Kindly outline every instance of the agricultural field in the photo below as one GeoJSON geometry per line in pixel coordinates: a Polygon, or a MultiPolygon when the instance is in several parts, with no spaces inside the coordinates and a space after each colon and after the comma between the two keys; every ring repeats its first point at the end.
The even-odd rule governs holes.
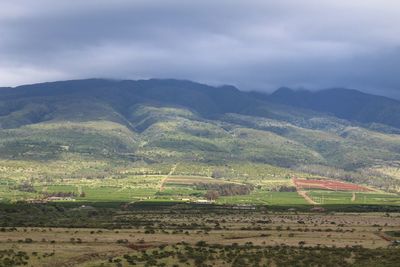
{"type": "Polygon", "coordinates": [[[373,191],[373,190],[364,186],[349,183],[336,180],[324,179],[303,179],[293,178],[293,182],[296,187],[300,190],[321,189],[336,191],[347,191],[364,192],[373,191]]]}
{"type": "MultiPolygon", "coordinates": [[[[164,170],[157,172],[154,165],[140,168],[128,168],[120,171],[118,175],[102,178],[61,178],[54,176],[50,179],[21,179],[3,178],[0,187],[0,201],[5,202],[28,201],[39,200],[49,196],[69,195],[73,201],[84,202],[100,201],[105,202],[170,201],[195,201],[206,199],[208,191],[222,190],[226,193],[220,194],[214,201],[219,204],[246,204],[269,205],[301,205],[305,204],[324,205],[337,204],[400,205],[400,198],[398,194],[388,193],[368,187],[343,182],[335,180],[323,179],[310,176],[306,179],[288,178],[290,172],[284,172],[278,168],[268,175],[264,174],[265,178],[237,175],[235,178],[232,174],[227,178],[218,176],[215,167],[209,167],[210,176],[193,175],[183,174],[182,164],[164,165],[164,170]],[[244,192],[235,188],[248,188],[244,192]]],[[[235,172],[239,174],[239,168],[237,168],[235,172]]],[[[265,169],[272,170],[267,165],[265,169]]],[[[0,172],[4,176],[6,171],[0,172]]],[[[204,166],[198,168],[203,170],[204,166]]],[[[260,166],[255,167],[260,170],[260,166]]]]}
{"type": "Polygon", "coordinates": [[[122,163],[116,159],[106,161],[102,160],[89,160],[69,155],[65,155],[57,160],[47,162],[12,160],[0,160],[0,202],[13,203],[20,201],[36,202],[45,201],[49,198],[53,201],[92,202],[189,202],[203,201],[208,199],[217,204],[249,204],[275,206],[292,205],[347,205],[351,204],[380,205],[399,205],[399,195],[369,186],[345,182],[292,169],[263,164],[246,162],[239,163],[219,164],[192,163],[188,162],[154,163],[146,164],[142,162],[135,162],[130,164],[122,163]]]}
{"type": "Polygon", "coordinates": [[[323,190],[325,191],[308,191],[308,195],[316,202],[323,205],[336,204],[340,204],[357,205],[361,204],[370,205],[400,205],[400,200],[398,196],[394,194],[377,193],[371,192],[372,193],[360,192],[343,192],[329,191],[323,190]]]}
{"type": "Polygon", "coordinates": [[[196,176],[180,176],[176,175],[174,176],[170,176],[165,180],[164,184],[166,187],[171,186],[192,186],[200,183],[213,184],[221,184],[228,183],[230,182],[220,179],[215,179],[210,177],[196,176]]]}
{"type": "Polygon", "coordinates": [[[249,195],[243,196],[232,196],[220,197],[217,201],[217,203],[224,204],[251,204],[268,205],[272,205],[276,206],[283,205],[285,206],[290,205],[296,206],[297,205],[305,205],[308,203],[304,199],[295,192],[275,192],[260,190],[256,190],[249,195]]]}

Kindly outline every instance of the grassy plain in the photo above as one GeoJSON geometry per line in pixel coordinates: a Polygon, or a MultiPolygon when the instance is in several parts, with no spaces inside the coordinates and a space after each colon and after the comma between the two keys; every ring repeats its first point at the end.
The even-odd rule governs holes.
{"type": "MultiPolygon", "coordinates": [[[[400,231],[400,212],[386,213],[312,213],[301,211],[272,211],[267,209],[241,210],[230,207],[179,204],[169,205],[132,206],[120,208],[97,205],[79,209],[79,205],[64,206],[64,217],[69,212],[77,209],[83,214],[97,218],[97,227],[54,227],[56,223],[52,226],[38,227],[39,221],[31,221],[28,227],[0,227],[0,254],[11,249],[16,253],[25,253],[27,266],[207,266],[291,266],[295,261],[298,266],[341,266],[394,266],[399,259],[398,247],[391,247],[391,241],[382,237],[386,233],[395,233],[400,231]],[[253,262],[257,257],[260,262],[253,262]],[[240,257],[246,260],[241,262],[240,257]]],[[[57,217],[61,211],[54,211],[53,215],[57,217]]]]}

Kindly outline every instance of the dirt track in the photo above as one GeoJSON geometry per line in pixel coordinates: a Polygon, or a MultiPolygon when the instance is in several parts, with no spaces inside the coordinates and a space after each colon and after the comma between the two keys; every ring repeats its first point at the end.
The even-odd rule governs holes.
{"type": "Polygon", "coordinates": [[[292,180],[292,181],[296,188],[297,193],[306,200],[307,203],[314,205],[318,205],[320,203],[318,203],[313,200],[307,195],[306,191],[301,190],[296,182],[297,177],[293,177],[292,180]]]}
{"type": "Polygon", "coordinates": [[[354,191],[352,194],[351,202],[354,202],[356,199],[356,195],[354,191]]]}
{"type": "Polygon", "coordinates": [[[160,192],[163,191],[164,187],[164,184],[167,179],[174,173],[178,165],[179,164],[177,164],[173,165],[173,166],[168,174],[169,175],[167,175],[162,179],[159,190],[160,192]]]}
{"type": "Polygon", "coordinates": [[[307,202],[308,203],[313,205],[317,205],[320,204],[316,202],[309,197],[305,191],[297,190],[299,191],[297,191],[299,195],[303,197],[307,202]]]}

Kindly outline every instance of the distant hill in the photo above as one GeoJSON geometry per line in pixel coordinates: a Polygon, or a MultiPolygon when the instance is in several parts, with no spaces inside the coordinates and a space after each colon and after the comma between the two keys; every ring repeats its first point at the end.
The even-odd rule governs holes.
{"type": "Polygon", "coordinates": [[[367,94],[356,90],[339,88],[335,89],[330,89],[318,91],[294,90],[287,88],[280,88],[268,97],[270,101],[286,105],[308,109],[333,115],[343,119],[364,123],[380,123],[399,128],[400,124],[400,101],[381,96],[367,94]]]}

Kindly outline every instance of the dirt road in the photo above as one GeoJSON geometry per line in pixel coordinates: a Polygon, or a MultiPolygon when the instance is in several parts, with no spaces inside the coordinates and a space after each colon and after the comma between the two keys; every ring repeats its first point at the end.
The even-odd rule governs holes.
{"type": "Polygon", "coordinates": [[[160,188],[159,189],[160,192],[164,190],[164,185],[167,179],[172,175],[173,175],[178,165],[179,164],[174,164],[171,169],[169,173],[161,180],[160,188]]]}
{"type": "Polygon", "coordinates": [[[313,200],[309,197],[305,191],[297,190],[299,191],[297,191],[299,195],[303,197],[307,202],[308,203],[313,205],[317,205],[321,203],[318,203],[313,200]]]}

